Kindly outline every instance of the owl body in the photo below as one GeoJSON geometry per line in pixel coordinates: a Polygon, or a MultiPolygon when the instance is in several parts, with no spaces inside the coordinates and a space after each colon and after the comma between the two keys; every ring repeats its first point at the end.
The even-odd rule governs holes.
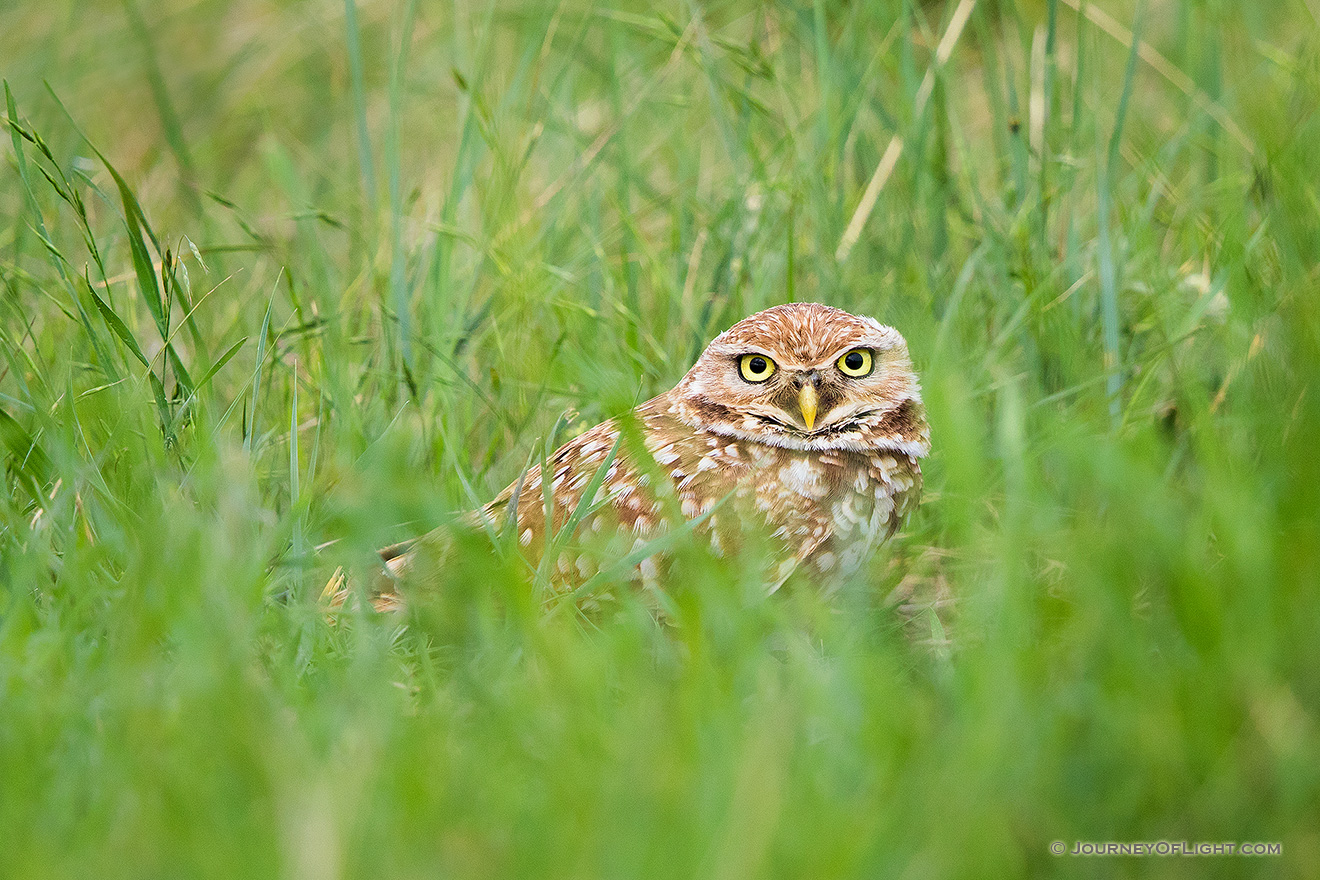
{"type": "MultiPolygon", "coordinates": [[[[625,556],[689,520],[720,554],[736,553],[751,531],[770,543],[772,562],[764,580],[771,591],[802,566],[829,583],[856,571],[917,505],[921,490],[920,460],[930,449],[918,382],[903,339],[893,328],[818,303],[780,305],[747,318],[716,338],[675,388],[639,406],[629,417],[599,424],[560,447],[546,463],[546,475],[535,466],[478,513],[488,527],[516,529],[520,549],[535,564],[549,548],[555,583],[573,585],[591,577],[605,560],[580,549],[599,535],[625,556]],[[594,496],[583,506],[583,495],[595,485],[594,496]]],[[[645,583],[656,579],[665,559],[652,556],[637,564],[636,576],[645,583]]],[[[401,575],[411,556],[384,552],[390,572],[401,575]]]]}

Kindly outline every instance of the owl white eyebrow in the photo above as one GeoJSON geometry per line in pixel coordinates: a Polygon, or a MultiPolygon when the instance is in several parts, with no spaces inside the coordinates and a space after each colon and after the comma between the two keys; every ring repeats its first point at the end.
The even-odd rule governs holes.
{"type": "Polygon", "coordinates": [[[743,358],[752,357],[761,357],[768,361],[778,369],[780,366],[779,362],[769,355],[759,351],[752,350],[750,351],[744,351],[734,354],[728,356],[729,363],[736,367],[743,358]]]}
{"type": "Polygon", "coordinates": [[[845,354],[858,349],[868,350],[877,355],[881,353],[890,350],[880,345],[867,342],[859,344],[852,344],[837,350],[828,357],[822,359],[819,363],[822,365],[832,364],[845,354]]]}

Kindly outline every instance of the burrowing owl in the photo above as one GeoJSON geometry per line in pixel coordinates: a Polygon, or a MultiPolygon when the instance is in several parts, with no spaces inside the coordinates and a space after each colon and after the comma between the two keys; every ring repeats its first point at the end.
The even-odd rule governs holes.
{"type": "MultiPolygon", "coordinates": [[[[546,474],[534,466],[479,513],[488,528],[513,531],[524,555],[535,564],[549,548],[557,557],[548,561],[556,584],[580,583],[593,575],[601,558],[577,551],[591,535],[625,536],[625,558],[688,519],[717,552],[731,552],[751,527],[771,541],[773,563],[764,580],[771,591],[800,566],[833,581],[857,569],[917,505],[921,488],[920,460],[930,449],[920,390],[903,336],[891,327],[819,303],[779,305],[748,317],[714,339],[676,387],[638,407],[629,419],[605,421],[567,443],[550,457],[546,474]],[[545,532],[548,509],[553,530],[545,532]]],[[[391,573],[401,574],[412,557],[405,544],[381,552],[391,573]]],[[[664,556],[650,556],[637,563],[635,575],[645,581],[655,578],[664,556]]]]}

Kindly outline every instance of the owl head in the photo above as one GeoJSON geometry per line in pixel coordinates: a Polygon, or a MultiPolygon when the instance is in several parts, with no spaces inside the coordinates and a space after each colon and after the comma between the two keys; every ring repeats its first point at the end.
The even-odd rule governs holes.
{"type": "Polygon", "coordinates": [[[844,449],[862,452],[887,448],[921,457],[930,449],[918,381],[904,339],[895,328],[815,302],[775,306],[746,318],[715,338],[673,392],[676,414],[693,427],[726,436],[800,450],[844,449]]]}

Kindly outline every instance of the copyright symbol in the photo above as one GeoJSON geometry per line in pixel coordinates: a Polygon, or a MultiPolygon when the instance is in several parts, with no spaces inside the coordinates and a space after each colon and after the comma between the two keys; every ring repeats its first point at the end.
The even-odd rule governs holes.
{"type": "Polygon", "coordinates": [[[1054,841],[1049,845],[1050,852],[1055,855],[1062,855],[1065,853],[1066,849],[1065,843],[1061,841],[1054,841]]]}

